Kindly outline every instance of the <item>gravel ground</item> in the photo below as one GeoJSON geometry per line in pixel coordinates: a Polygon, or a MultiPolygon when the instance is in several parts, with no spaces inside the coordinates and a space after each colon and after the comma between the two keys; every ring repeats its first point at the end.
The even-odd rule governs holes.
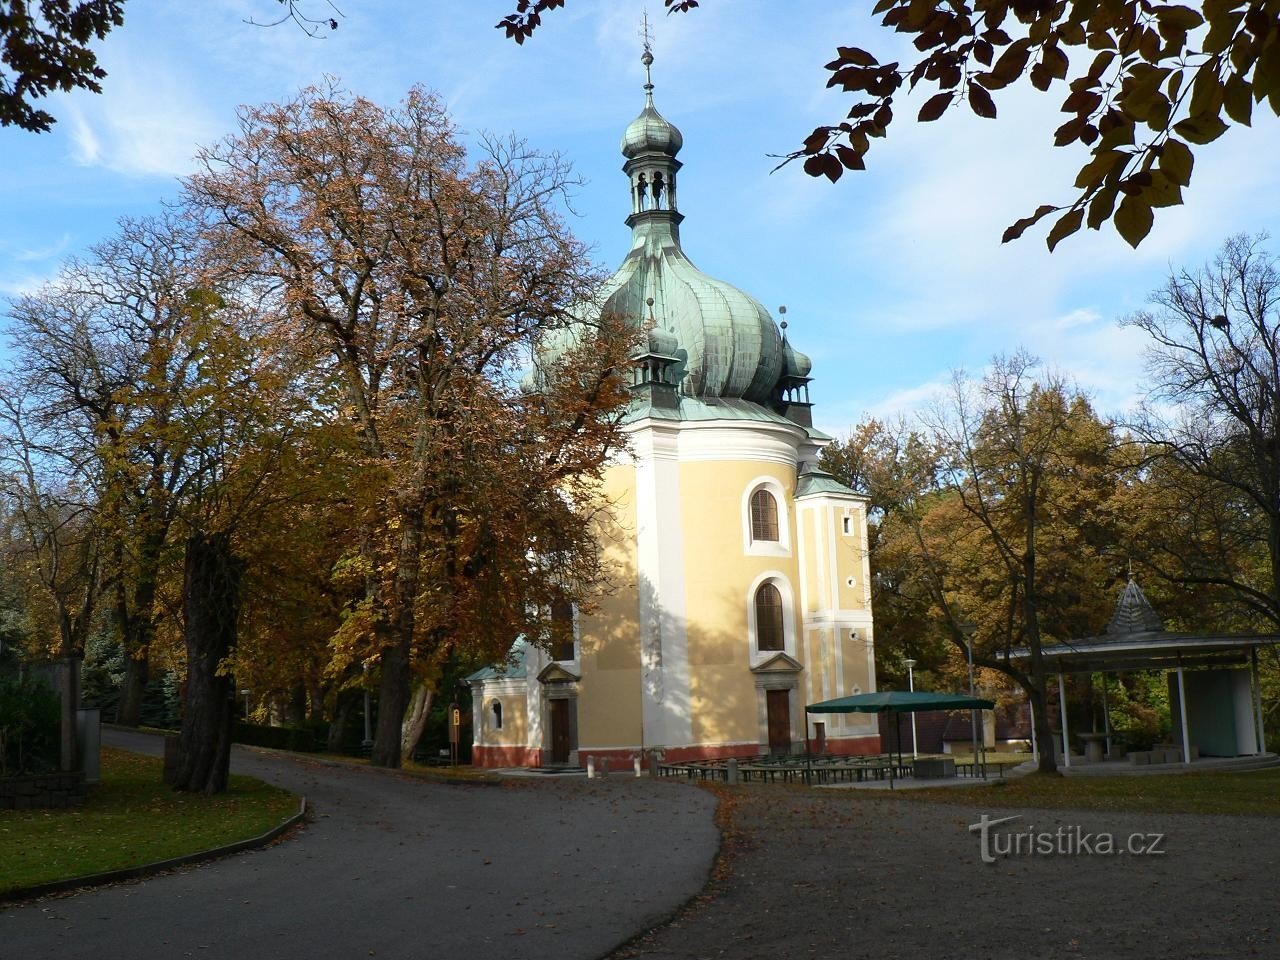
{"type": "Polygon", "coordinates": [[[1275,885],[1280,875],[1280,832],[1274,819],[1261,818],[960,807],[887,797],[780,787],[718,788],[726,841],[712,886],[673,921],[616,952],[612,958],[877,958],[987,958],[1280,957],[1275,885]],[[1163,834],[1162,855],[1041,854],[998,856],[993,864],[981,861],[980,834],[967,829],[983,815],[1020,817],[990,831],[996,851],[1007,848],[1013,833],[1051,833],[1054,848],[1076,846],[1078,834],[1112,833],[1123,846],[1131,834],[1163,834]]]}

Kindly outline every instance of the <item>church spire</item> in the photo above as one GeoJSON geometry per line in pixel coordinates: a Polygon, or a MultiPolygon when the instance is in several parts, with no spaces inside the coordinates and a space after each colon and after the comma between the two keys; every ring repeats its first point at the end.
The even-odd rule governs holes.
{"type": "Polygon", "coordinates": [[[646,75],[644,108],[623,133],[620,149],[627,161],[623,168],[629,179],[631,198],[631,215],[627,222],[634,227],[636,217],[653,212],[663,211],[678,224],[680,218],[676,202],[676,173],[682,165],[675,158],[683,144],[683,137],[677,128],[660,115],[654,104],[651,68],[654,60],[646,13],[642,29],[643,49],[641,59],[646,75]]]}
{"type": "Polygon", "coordinates": [[[647,99],[651,104],[653,87],[650,68],[654,60],[651,45],[652,37],[647,16],[647,8],[642,13],[642,24],[641,35],[643,43],[643,52],[641,60],[645,68],[646,76],[645,90],[647,95],[647,99]]]}

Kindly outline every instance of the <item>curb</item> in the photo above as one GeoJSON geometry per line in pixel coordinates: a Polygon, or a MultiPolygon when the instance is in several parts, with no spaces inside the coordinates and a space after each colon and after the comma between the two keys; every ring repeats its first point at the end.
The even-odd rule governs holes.
{"type": "Polygon", "coordinates": [[[182,867],[225,857],[237,853],[262,847],[270,843],[305,820],[308,812],[306,796],[301,798],[299,811],[259,836],[189,854],[136,866],[11,889],[0,893],[0,904],[33,899],[78,888],[95,887],[130,880],[141,879],[182,867]]]}

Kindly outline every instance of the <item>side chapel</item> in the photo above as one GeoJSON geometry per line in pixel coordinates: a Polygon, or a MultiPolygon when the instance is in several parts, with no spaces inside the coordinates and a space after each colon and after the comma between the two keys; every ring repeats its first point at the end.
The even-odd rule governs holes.
{"type": "Polygon", "coordinates": [[[807,736],[831,753],[875,753],[881,748],[874,717],[835,715],[806,728],[805,704],[876,689],[865,500],[818,467],[818,453],[832,439],[813,427],[809,390],[811,363],[760,303],[740,289],[700,272],[681,249],[678,178],[683,134],[654,107],[646,44],[645,106],[623,133],[621,145],[630,196],[631,250],[604,288],[598,307],[626,317],[648,336],[632,359],[631,401],[626,417],[631,445],[607,470],[605,494],[614,505],[611,528],[600,535],[615,588],[589,616],[567,606],[551,616],[572,623],[573,642],[549,651],[518,640],[507,662],[473,673],[473,763],[490,767],[584,765],[589,757],[627,763],[636,756],[683,760],[804,751],[807,736]]]}

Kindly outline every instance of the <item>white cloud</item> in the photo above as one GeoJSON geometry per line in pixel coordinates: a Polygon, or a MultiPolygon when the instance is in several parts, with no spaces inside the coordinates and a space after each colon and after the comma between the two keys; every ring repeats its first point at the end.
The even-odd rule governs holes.
{"type": "MultiPolygon", "coordinates": [[[[25,263],[44,261],[63,255],[68,251],[72,243],[73,238],[70,233],[64,232],[57,241],[38,247],[25,247],[14,250],[9,256],[16,262],[25,263]]],[[[3,249],[9,245],[0,240],[0,249],[3,249]]]]}
{"type": "Polygon", "coordinates": [[[72,102],[67,108],[68,117],[71,123],[75,159],[78,164],[89,166],[96,164],[101,154],[101,146],[97,138],[82,111],[72,102]]]}

